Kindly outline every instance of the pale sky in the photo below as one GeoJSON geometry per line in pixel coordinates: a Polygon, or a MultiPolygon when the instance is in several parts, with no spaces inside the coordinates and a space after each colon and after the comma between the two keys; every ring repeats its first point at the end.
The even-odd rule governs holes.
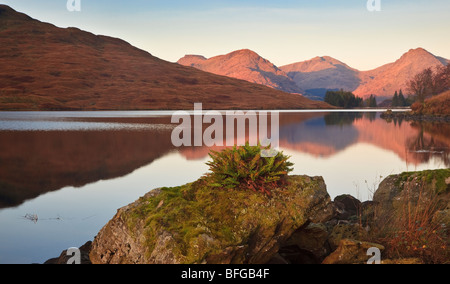
{"type": "Polygon", "coordinates": [[[246,48],[253,50],[276,65],[280,66],[310,59],[317,56],[330,56],[342,61],[359,70],[368,70],[396,60],[404,53],[413,48],[423,47],[435,55],[450,59],[450,0],[380,0],[382,10],[378,12],[368,12],[366,0],[226,0],[138,0],[122,1],[100,0],[81,0],[81,12],[69,12],[66,7],[67,0],[0,0],[1,4],[6,4],[39,20],[52,23],[60,27],[76,27],[93,33],[121,38],[161,59],[174,62],[186,54],[197,54],[211,57],[246,48]]]}

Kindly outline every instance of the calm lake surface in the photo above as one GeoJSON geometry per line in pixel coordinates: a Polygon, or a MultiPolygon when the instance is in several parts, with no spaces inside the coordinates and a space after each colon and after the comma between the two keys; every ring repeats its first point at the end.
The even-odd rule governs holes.
{"type": "MultiPolygon", "coordinates": [[[[205,147],[191,147],[175,148],[171,142],[171,132],[177,125],[169,123],[171,112],[0,112],[0,263],[42,263],[50,258],[59,256],[62,251],[70,247],[78,247],[93,239],[98,232],[114,215],[117,209],[134,201],[151,190],[160,187],[178,186],[196,180],[208,171],[207,162],[209,149],[205,147]],[[37,222],[25,218],[26,214],[37,215],[37,222]]],[[[440,123],[414,123],[403,121],[393,121],[389,123],[379,118],[379,113],[347,112],[281,112],[280,117],[280,140],[281,150],[291,157],[295,170],[293,174],[324,176],[331,198],[344,194],[350,194],[364,200],[370,199],[379,182],[388,175],[409,171],[444,168],[450,167],[450,124],[440,123]]]]}

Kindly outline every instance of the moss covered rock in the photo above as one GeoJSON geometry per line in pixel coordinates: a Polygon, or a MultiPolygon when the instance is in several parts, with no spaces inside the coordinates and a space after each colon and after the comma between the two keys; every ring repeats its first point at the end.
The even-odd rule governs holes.
{"type": "Polygon", "coordinates": [[[297,230],[308,222],[323,222],[331,218],[334,211],[322,177],[293,176],[288,178],[288,185],[283,188],[274,189],[272,198],[249,191],[212,189],[200,181],[180,187],[158,189],[149,193],[132,204],[118,210],[117,214],[99,233],[93,242],[90,258],[93,263],[107,264],[123,263],[162,264],[188,264],[207,263],[212,264],[245,263],[256,264],[268,262],[278,251],[280,247],[297,230]]]}
{"type": "Polygon", "coordinates": [[[450,229],[449,207],[450,195],[450,169],[405,173],[388,177],[381,184],[374,196],[375,210],[373,221],[370,225],[372,234],[377,240],[381,240],[386,247],[385,253],[387,258],[394,259],[419,258],[424,263],[434,264],[447,263],[450,256],[450,229]]]}
{"type": "Polygon", "coordinates": [[[436,209],[442,209],[446,207],[450,199],[450,169],[442,169],[440,170],[431,170],[419,172],[409,172],[387,177],[380,185],[374,196],[374,202],[380,205],[380,209],[383,213],[391,215],[394,214],[405,214],[402,211],[407,203],[413,206],[420,206],[429,204],[432,201],[435,205],[436,209]]]}

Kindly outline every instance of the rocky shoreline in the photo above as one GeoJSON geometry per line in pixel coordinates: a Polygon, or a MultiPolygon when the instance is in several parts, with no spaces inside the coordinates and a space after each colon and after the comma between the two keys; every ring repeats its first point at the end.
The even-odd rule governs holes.
{"type": "Polygon", "coordinates": [[[381,114],[381,118],[382,118],[388,121],[397,120],[414,121],[435,122],[443,122],[450,123],[450,116],[428,115],[421,114],[417,114],[413,112],[396,112],[388,111],[381,114]]]}
{"type": "MultiPolygon", "coordinates": [[[[174,188],[156,189],[133,203],[118,210],[117,214],[99,233],[93,242],[89,242],[81,248],[82,263],[107,264],[306,264],[365,264],[369,259],[368,250],[375,248],[382,252],[382,264],[395,264],[449,263],[450,255],[448,243],[450,220],[450,169],[393,175],[384,180],[375,193],[373,201],[363,203],[350,195],[339,196],[332,202],[327,192],[325,183],[321,177],[290,176],[287,188],[274,190],[272,198],[251,192],[221,191],[208,191],[196,183],[174,188]],[[411,227],[414,238],[408,239],[401,222],[406,216],[406,221],[421,223],[416,227],[411,227]],[[397,243],[396,237],[402,229],[403,239],[397,243]]],[[[45,264],[62,264],[68,262],[64,251],[59,258],[49,260],[45,264]]]]}

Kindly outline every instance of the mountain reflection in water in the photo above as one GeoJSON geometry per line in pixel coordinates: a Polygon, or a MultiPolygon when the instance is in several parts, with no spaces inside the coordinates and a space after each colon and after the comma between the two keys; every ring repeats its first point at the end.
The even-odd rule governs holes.
{"type": "MultiPolygon", "coordinates": [[[[34,198],[46,192],[54,191],[67,186],[81,187],[89,183],[124,176],[139,168],[149,164],[173,151],[177,150],[188,160],[205,159],[210,149],[206,147],[186,147],[177,149],[170,143],[171,128],[170,117],[112,117],[98,118],[80,116],[75,118],[52,118],[63,122],[72,122],[137,125],[166,125],[166,127],[144,129],[131,127],[93,130],[13,131],[8,130],[0,131],[0,191],[0,208],[16,206],[29,199],[34,198]]],[[[406,164],[415,166],[428,163],[432,158],[449,167],[450,125],[443,123],[425,123],[398,121],[387,122],[378,118],[377,113],[280,113],[280,147],[292,153],[301,153],[318,158],[332,157],[354,145],[365,143],[396,154],[406,164]]],[[[330,170],[324,163],[324,171],[330,170]]],[[[221,149],[213,146],[214,150],[221,149]]]]}
{"type": "MultiPolygon", "coordinates": [[[[212,149],[206,147],[189,147],[175,148],[171,142],[171,133],[176,125],[171,124],[170,113],[138,112],[72,112],[0,113],[0,241],[0,263],[41,263],[70,247],[78,247],[93,239],[98,232],[114,215],[117,209],[130,203],[154,188],[180,185],[194,181],[207,171],[208,153],[212,149]]],[[[295,165],[293,174],[324,177],[331,198],[341,194],[351,194],[361,199],[370,198],[370,192],[376,188],[383,177],[405,171],[442,168],[449,167],[450,125],[441,123],[413,123],[395,120],[389,123],[380,119],[377,113],[339,112],[327,113],[309,112],[281,112],[280,117],[280,147],[295,165]]]]}

